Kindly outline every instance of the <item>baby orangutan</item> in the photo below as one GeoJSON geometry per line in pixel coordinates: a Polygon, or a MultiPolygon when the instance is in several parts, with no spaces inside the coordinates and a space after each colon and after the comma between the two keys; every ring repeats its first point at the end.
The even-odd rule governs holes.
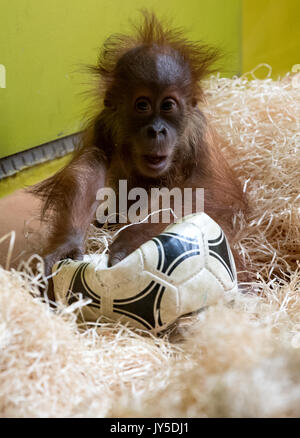
{"type": "MultiPolygon", "coordinates": [[[[201,79],[211,71],[211,67],[218,55],[215,50],[205,45],[188,41],[178,29],[166,29],[153,14],[145,13],[142,25],[138,28],[135,36],[112,36],[106,42],[94,71],[99,77],[103,91],[103,108],[86,130],[82,145],[68,165],[61,171],[34,187],[32,191],[44,200],[43,215],[49,212],[49,239],[44,255],[47,275],[56,261],[66,258],[82,259],[86,232],[95,215],[98,204],[96,194],[100,187],[112,187],[118,196],[118,180],[127,180],[128,190],[134,187],[143,187],[148,191],[153,187],[204,188],[204,210],[222,227],[231,243],[233,237],[232,218],[237,211],[246,209],[246,202],[239,182],[221,154],[217,137],[209,126],[201,109],[203,94],[200,83],[201,79]]],[[[167,223],[139,223],[125,228],[111,245],[109,254],[111,266],[121,260],[142,244],[161,232],[167,223]]]]}

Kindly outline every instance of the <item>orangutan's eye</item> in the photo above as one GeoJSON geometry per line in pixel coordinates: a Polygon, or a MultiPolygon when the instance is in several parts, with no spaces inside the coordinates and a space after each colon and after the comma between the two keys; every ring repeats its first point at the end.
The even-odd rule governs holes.
{"type": "Polygon", "coordinates": [[[145,113],[150,111],[151,109],[151,105],[148,99],[143,97],[139,98],[138,98],[135,103],[135,108],[137,112],[141,113],[145,113]]]}
{"type": "Polygon", "coordinates": [[[174,110],[176,108],[177,104],[175,100],[171,98],[167,98],[162,102],[161,106],[161,110],[164,112],[170,112],[174,110]]]}

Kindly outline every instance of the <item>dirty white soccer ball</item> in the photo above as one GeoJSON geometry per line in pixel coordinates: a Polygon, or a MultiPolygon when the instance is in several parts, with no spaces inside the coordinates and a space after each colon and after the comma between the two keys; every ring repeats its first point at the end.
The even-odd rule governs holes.
{"type": "Polygon", "coordinates": [[[101,316],[126,323],[131,326],[157,333],[164,330],[180,317],[215,303],[227,293],[237,291],[237,281],[235,265],[231,251],[224,233],[218,224],[203,212],[184,217],[176,223],[170,225],[159,235],[146,243],[113,267],[107,267],[108,255],[99,255],[85,256],[84,261],[63,260],[53,267],[54,292],[56,300],[70,305],[81,299],[86,299],[86,303],[81,309],[81,314],[85,321],[98,321],[101,316]]]}

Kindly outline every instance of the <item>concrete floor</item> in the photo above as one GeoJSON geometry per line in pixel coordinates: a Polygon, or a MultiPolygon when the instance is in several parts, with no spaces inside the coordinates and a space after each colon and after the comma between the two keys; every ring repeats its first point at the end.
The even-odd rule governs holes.
{"type": "Polygon", "coordinates": [[[10,233],[13,229],[16,233],[16,237],[11,260],[9,268],[17,268],[17,267],[21,261],[26,259],[34,252],[32,247],[36,247],[39,242],[36,242],[36,234],[40,229],[40,223],[38,219],[38,215],[40,206],[40,201],[35,197],[21,189],[14,192],[14,193],[0,199],[0,265],[6,267],[8,252],[10,241],[10,233]]]}
{"type": "Polygon", "coordinates": [[[40,247],[40,238],[37,234],[41,227],[38,217],[40,206],[40,201],[26,191],[26,188],[52,175],[64,166],[70,159],[70,155],[21,171],[17,175],[0,180],[0,265],[6,267],[10,238],[9,234],[13,229],[16,233],[16,238],[14,246],[10,268],[16,268],[22,260],[28,259],[29,255],[33,253],[36,248],[40,247]]]}

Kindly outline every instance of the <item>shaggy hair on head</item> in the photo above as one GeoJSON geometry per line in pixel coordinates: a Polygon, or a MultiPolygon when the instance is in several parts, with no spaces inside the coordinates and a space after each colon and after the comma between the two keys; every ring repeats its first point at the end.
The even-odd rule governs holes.
{"type": "MultiPolygon", "coordinates": [[[[5,417],[238,417],[300,417],[300,205],[299,182],[300,156],[300,75],[286,75],[283,79],[275,81],[269,78],[256,80],[253,71],[250,76],[228,79],[215,76],[204,83],[207,103],[206,115],[222,137],[226,139],[224,152],[237,172],[249,199],[252,215],[247,225],[242,217],[236,216],[234,225],[238,239],[237,249],[256,276],[256,280],[243,286],[247,292],[228,297],[193,317],[182,319],[176,334],[158,338],[104,321],[88,328],[76,325],[76,315],[82,303],[74,303],[68,307],[58,304],[56,311],[52,311],[47,301],[37,297],[38,286],[43,280],[42,274],[35,276],[25,267],[22,272],[0,269],[0,416],[5,417]]],[[[102,252],[106,245],[108,237],[91,227],[86,250],[102,252]]]]}
{"type": "Polygon", "coordinates": [[[164,24],[162,20],[158,20],[155,14],[147,11],[142,11],[143,21],[141,24],[133,24],[133,33],[130,35],[116,34],[109,37],[105,42],[99,56],[97,67],[91,66],[90,71],[101,77],[100,89],[109,91],[113,86],[118,62],[128,50],[139,47],[148,48],[158,46],[160,49],[173,50],[183,59],[185,64],[189,65],[192,73],[193,96],[196,100],[200,100],[203,94],[199,81],[205,76],[215,71],[214,64],[221,56],[220,52],[215,48],[201,42],[188,41],[185,37],[185,30],[180,28],[171,28],[168,22],[164,24]]]}

